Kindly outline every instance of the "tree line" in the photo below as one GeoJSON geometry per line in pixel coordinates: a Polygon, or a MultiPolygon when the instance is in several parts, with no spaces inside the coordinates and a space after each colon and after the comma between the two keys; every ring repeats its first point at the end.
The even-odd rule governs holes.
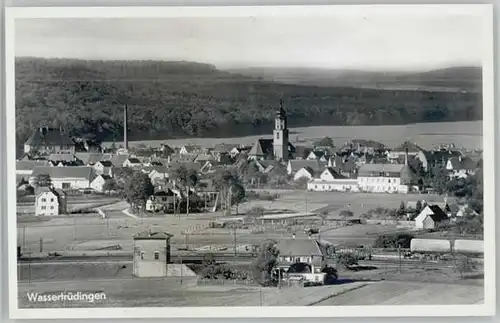
{"type": "Polygon", "coordinates": [[[191,137],[221,137],[269,133],[272,128],[275,111],[279,104],[279,97],[283,96],[291,127],[319,125],[384,125],[429,122],[482,120],[481,93],[442,92],[431,92],[408,90],[380,90],[353,88],[308,86],[270,82],[221,71],[210,65],[185,62],[121,61],[89,61],[25,58],[16,60],[16,113],[17,139],[19,147],[28,138],[34,128],[42,124],[59,126],[63,125],[72,135],[95,134],[99,140],[121,140],[123,131],[123,107],[126,103],[129,108],[129,139],[140,140],[191,137]]]}

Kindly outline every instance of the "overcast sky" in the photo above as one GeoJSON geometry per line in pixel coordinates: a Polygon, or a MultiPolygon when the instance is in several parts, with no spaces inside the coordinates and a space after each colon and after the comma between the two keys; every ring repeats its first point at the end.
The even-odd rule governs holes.
{"type": "Polygon", "coordinates": [[[281,17],[243,18],[194,18],[130,19],[17,19],[16,24],[16,56],[60,57],[90,59],[119,59],[184,60],[211,63],[221,68],[256,66],[339,68],[370,69],[382,70],[393,69],[429,69],[461,65],[481,65],[482,49],[483,44],[481,18],[477,16],[455,15],[400,15],[396,16],[342,17],[285,18],[281,17]]]}

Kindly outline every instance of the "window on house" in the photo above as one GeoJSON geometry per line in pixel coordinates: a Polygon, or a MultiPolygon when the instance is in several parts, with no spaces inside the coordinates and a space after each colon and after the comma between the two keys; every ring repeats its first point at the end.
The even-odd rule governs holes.
{"type": "Polygon", "coordinates": [[[54,198],[52,198],[51,197],[50,202],[54,202],[54,198]]]}
{"type": "Polygon", "coordinates": [[[42,202],[46,202],[46,198],[42,198],[41,200],[42,202]]]}
{"type": "Polygon", "coordinates": [[[280,132],[276,133],[276,139],[279,139],[279,133],[280,132]]]}
{"type": "Polygon", "coordinates": [[[154,254],[154,259],[156,260],[160,259],[159,258],[160,253],[157,251],[155,251],[154,254]]]}
{"type": "Polygon", "coordinates": [[[62,189],[69,189],[71,185],[69,184],[71,183],[62,183],[62,189]]]}
{"type": "Polygon", "coordinates": [[[51,206],[50,209],[53,210],[54,208],[54,206],[51,206]]]}
{"type": "Polygon", "coordinates": [[[41,209],[44,210],[46,209],[46,206],[42,206],[41,209]]]}

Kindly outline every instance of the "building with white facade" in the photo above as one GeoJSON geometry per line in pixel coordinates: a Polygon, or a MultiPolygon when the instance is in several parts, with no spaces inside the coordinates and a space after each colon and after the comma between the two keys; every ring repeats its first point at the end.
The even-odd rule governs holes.
{"type": "Polygon", "coordinates": [[[75,167],[37,167],[34,169],[29,181],[32,185],[38,175],[49,175],[52,186],[57,189],[68,190],[74,190],[90,188],[92,182],[96,176],[95,171],[93,167],[83,166],[79,166],[75,167]]]}
{"type": "Polygon", "coordinates": [[[35,198],[35,216],[56,216],[67,212],[66,208],[67,204],[66,199],[66,195],[64,192],[56,190],[52,188],[46,187],[42,187],[37,190],[37,194],[35,198]]]}

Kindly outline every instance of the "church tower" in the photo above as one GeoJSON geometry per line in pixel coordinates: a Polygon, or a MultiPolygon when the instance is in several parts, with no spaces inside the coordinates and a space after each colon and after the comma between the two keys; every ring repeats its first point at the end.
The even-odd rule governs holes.
{"type": "Polygon", "coordinates": [[[275,127],[273,133],[273,146],[274,156],[276,160],[281,160],[287,163],[289,156],[289,152],[288,148],[289,144],[289,134],[287,126],[287,118],[286,113],[283,107],[283,100],[281,97],[280,102],[280,107],[276,114],[275,121],[275,127]]]}

